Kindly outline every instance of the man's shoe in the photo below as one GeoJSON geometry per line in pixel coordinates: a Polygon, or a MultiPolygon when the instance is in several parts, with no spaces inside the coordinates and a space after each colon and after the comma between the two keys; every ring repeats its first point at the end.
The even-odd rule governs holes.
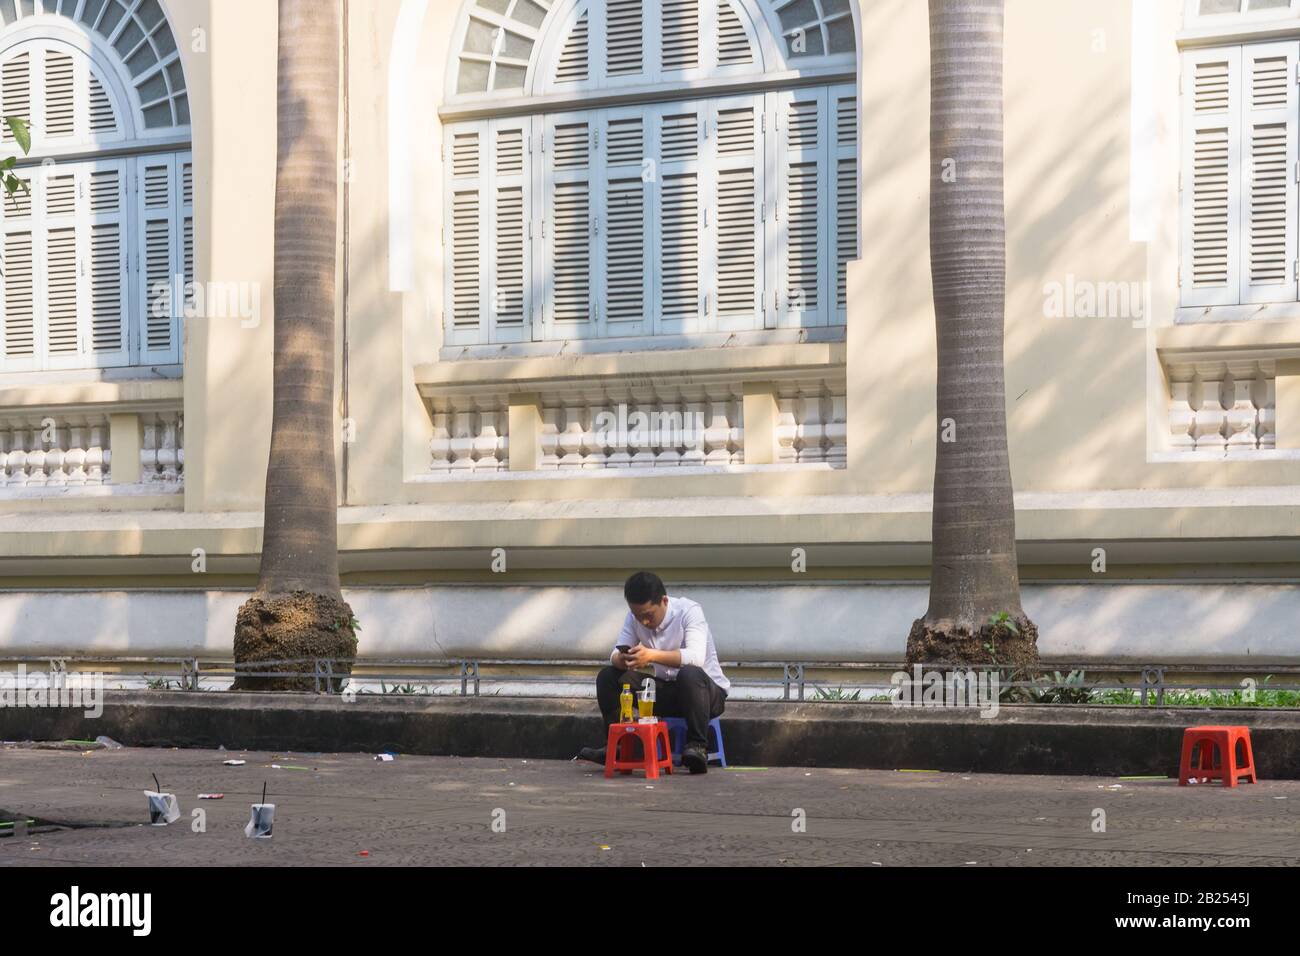
{"type": "Polygon", "coordinates": [[[708,757],[706,749],[699,745],[688,744],[684,749],[682,755],[682,763],[692,775],[707,773],[708,757]]]}
{"type": "Polygon", "coordinates": [[[578,759],[590,761],[604,766],[606,762],[607,748],[603,747],[596,748],[592,747],[582,747],[578,754],[578,759]]]}

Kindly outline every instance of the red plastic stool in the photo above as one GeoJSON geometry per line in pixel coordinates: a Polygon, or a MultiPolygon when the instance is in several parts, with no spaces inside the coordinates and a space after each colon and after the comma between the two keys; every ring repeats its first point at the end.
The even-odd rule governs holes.
{"type": "Polygon", "coordinates": [[[1253,783],[1257,782],[1249,729],[1243,726],[1200,726],[1185,729],[1180,763],[1179,786],[1186,786],[1191,777],[1202,777],[1221,780],[1226,787],[1236,787],[1239,779],[1245,779],[1253,783]],[[1245,764],[1237,766],[1237,742],[1244,742],[1245,764]],[[1192,768],[1192,752],[1199,745],[1200,749],[1198,767],[1192,768]],[[1213,758],[1216,749],[1220,756],[1220,767],[1214,768],[1213,758]]]}
{"type": "Polygon", "coordinates": [[[612,777],[616,771],[627,774],[636,769],[644,769],[647,779],[657,779],[661,768],[672,774],[672,751],[666,724],[660,721],[655,723],[616,723],[611,725],[608,732],[605,777],[612,777]],[[624,754],[624,748],[632,746],[633,740],[640,740],[642,747],[641,757],[635,758],[624,754]],[[663,745],[663,757],[658,757],[660,741],[663,745]]]}

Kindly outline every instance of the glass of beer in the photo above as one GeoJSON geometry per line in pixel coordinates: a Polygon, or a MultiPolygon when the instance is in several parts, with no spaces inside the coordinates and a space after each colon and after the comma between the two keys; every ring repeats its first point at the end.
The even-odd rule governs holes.
{"type": "Polygon", "coordinates": [[[654,710],[654,699],[648,699],[644,693],[638,694],[638,710],[640,718],[647,718],[653,716],[654,710]]]}

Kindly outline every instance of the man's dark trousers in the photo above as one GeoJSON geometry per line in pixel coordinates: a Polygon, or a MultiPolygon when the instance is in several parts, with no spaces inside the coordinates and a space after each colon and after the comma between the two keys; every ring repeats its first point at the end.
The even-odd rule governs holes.
{"type": "MultiPolygon", "coordinates": [[[[707,730],[709,721],[724,713],[726,694],[699,666],[689,665],[680,668],[674,680],[654,679],[656,697],[654,711],[655,716],[685,718],[687,725],[687,745],[696,744],[707,750],[707,730]]],[[[601,669],[596,681],[598,702],[606,729],[612,724],[618,722],[621,690],[626,683],[635,691],[640,691],[647,675],[610,666],[601,669]]]]}

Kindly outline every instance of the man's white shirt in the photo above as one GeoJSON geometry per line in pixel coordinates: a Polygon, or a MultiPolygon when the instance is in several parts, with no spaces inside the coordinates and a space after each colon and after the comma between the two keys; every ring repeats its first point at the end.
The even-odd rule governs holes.
{"type": "MultiPolygon", "coordinates": [[[[632,646],[640,644],[656,650],[677,650],[681,652],[681,666],[700,666],[721,690],[729,691],[730,683],[721,670],[712,636],[701,606],[688,598],[668,596],[669,605],[661,625],[656,629],[646,628],[629,612],[626,618],[618,644],[632,646]]],[[[663,680],[675,680],[679,669],[653,664],[655,676],[663,680]]],[[[611,664],[616,661],[618,652],[616,647],[611,654],[611,664]]]]}

